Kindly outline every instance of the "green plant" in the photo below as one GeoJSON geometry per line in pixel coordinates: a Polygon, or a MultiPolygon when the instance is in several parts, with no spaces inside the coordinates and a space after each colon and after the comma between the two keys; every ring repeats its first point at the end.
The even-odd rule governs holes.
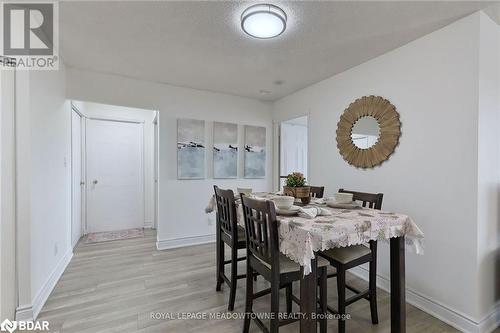
{"type": "Polygon", "coordinates": [[[305,186],[306,182],[306,180],[303,174],[298,172],[294,172],[294,173],[289,174],[286,179],[286,186],[291,187],[301,187],[305,186]]]}

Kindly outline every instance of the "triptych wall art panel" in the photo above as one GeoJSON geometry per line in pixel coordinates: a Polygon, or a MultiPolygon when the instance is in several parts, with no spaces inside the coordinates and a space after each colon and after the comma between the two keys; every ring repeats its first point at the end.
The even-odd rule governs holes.
{"type": "Polygon", "coordinates": [[[245,150],[244,173],[244,178],[265,178],[266,160],[266,127],[248,126],[245,126],[245,150]]]}
{"type": "MultiPolygon", "coordinates": [[[[205,121],[201,120],[187,119],[177,119],[177,179],[206,179],[206,158],[205,121]]],[[[218,179],[233,179],[238,178],[238,136],[238,125],[233,123],[213,122],[213,178],[218,179]]],[[[262,127],[245,125],[244,130],[244,165],[243,176],[246,178],[265,178],[266,174],[266,128],[262,127]]]]}
{"type": "Polygon", "coordinates": [[[214,122],[213,133],[213,168],[214,178],[237,178],[238,158],[238,128],[237,124],[228,123],[214,122]]]}
{"type": "Polygon", "coordinates": [[[177,148],[178,170],[178,179],[201,179],[205,178],[205,122],[201,120],[185,119],[178,119],[177,124],[177,148]]]}

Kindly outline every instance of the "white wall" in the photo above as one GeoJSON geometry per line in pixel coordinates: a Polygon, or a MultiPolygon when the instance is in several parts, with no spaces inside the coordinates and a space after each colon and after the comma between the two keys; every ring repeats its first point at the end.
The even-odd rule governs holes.
{"type": "Polygon", "coordinates": [[[29,78],[30,92],[30,147],[31,151],[30,180],[31,252],[31,288],[33,310],[35,317],[52,289],[51,285],[56,281],[72,255],[71,242],[71,132],[70,122],[71,118],[70,106],[65,96],[65,76],[64,65],[62,65],[60,71],[32,71],[29,78]]]}
{"type": "Polygon", "coordinates": [[[154,127],[153,123],[155,116],[155,112],[150,110],[141,109],[95,103],[84,102],[83,105],[85,115],[89,117],[98,117],[115,119],[144,121],[144,173],[145,213],[145,220],[144,222],[146,227],[152,227],[154,222],[154,167],[153,162],[154,158],[153,154],[154,142],[154,127]]]}
{"type": "MultiPolygon", "coordinates": [[[[160,112],[159,183],[159,212],[158,241],[161,248],[179,245],[213,240],[215,229],[214,216],[205,214],[204,209],[212,193],[214,184],[234,189],[238,186],[247,186],[259,190],[272,190],[271,164],[272,160],[272,148],[271,141],[272,119],[269,104],[246,98],[222,94],[177,87],[116,76],[72,69],[67,69],[67,97],[72,99],[138,108],[157,110],[160,112]],[[177,180],[176,125],[177,118],[190,118],[208,120],[206,127],[206,139],[211,141],[212,121],[220,121],[263,126],[267,128],[268,144],[267,175],[266,179],[252,179],[220,180],[211,178],[212,150],[207,150],[206,168],[208,177],[203,180],[177,180]]],[[[240,175],[242,175],[242,159],[239,160],[240,175]]],[[[240,126],[240,143],[243,135],[242,127],[240,126]]],[[[211,142],[207,141],[209,148],[211,142]]]]}
{"type": "MultiPolygon", "coordinates": [[[[476,13],[428,35],[361,65],[299,91],[276,102],[273,113],[276,120],[288,119],[309,112],[309,178],[312,183],[326,186],[327,196],[341,187],[363,191],[384,193],[383,209],[409,214],[425,233],[425,255],[407,254],[407,283],[409,300],[463,329],[475,329],[483,318],[484,310],[478,307],[477,239],[478,187],[478,146],[479,34],[480,14],[476,13]],[[335,135],[338,120],[345,108],[358,97],[371,94],[386,97],[396,106],[402,121],[402,134],[394,155],[379,167],[363,170],[349,166],[337,151],[335,135]]],[[[387,245],[380,245],[378,272],[384,282],[389,278],[389,254],[387,245]]]]}
{"type": "Polygon", "coordinates": [[[31,273],[31,208],[30,204],[31,200],[31,126],[30,79],[31,71],[17,71],[16,76],[15,136],[16,154],[15,169],[16,167],[16,234],[16,258],[18,305],[16,312],[16,320],[33,318],[32,302],[31,273]]]}
{"type": "Polygon", "coordinates": [[[481,13],[480,27],[479,68],[479,113],[478,134],[479,138],[478,145],[478,187],[477,242],[478,246],[477,259],[479,277],[476,283],[479,293],[477,308],[477,315],[484,320],[491,313],[496,305],[500,307],[500,215],[499,205],[500,201],[500,137],[499,132],[500,120],[500,28],[487,14],[481,13]]]}
{"type": "Polygon", "coordinates": [[[0,316],[1,320],[5,318],[14,319],[17,302],[15,264],[15,179],[15,139],[14,135],[15,103],[15,71],[0,70],[0,316]]]}
{"type": "Polygon", "coordinates": [[[70,106],[65,97],[65,65],[61,63],[59,71],[18,71],[16,77],[16,249],[18,305],[16,311],[16,320],[31,320],[36,317],[72,256],[72,250],[70,244],[71,199],[70,132],[70,106]]]}

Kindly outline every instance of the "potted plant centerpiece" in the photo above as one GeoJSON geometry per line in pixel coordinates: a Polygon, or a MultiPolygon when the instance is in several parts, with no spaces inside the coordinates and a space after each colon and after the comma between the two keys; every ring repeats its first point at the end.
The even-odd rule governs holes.
{"type": "Polygon", "coordinates": [[[311,198],[310,197],[310,187],[306,185],[306,180],[303,174],[298,172],[295,172],[288,175],[286,179],[286,185],[282,188],[285,195],[292,196],[301,200],[305,204],[309,203],[311,198]]]}

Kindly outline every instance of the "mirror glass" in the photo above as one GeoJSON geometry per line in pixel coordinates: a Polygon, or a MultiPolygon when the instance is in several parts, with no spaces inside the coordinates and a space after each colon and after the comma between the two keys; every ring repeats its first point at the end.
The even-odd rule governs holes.
{"type": "Polygon", "coordinates": [[[378,121],[374,117],[370,116],[365,116],[358,119],[353,126],[351,134],[351,138],[355,146],[361,149],[368,149],[375,145],[379,138],[380,134],[380,127],[378,121]]]}

